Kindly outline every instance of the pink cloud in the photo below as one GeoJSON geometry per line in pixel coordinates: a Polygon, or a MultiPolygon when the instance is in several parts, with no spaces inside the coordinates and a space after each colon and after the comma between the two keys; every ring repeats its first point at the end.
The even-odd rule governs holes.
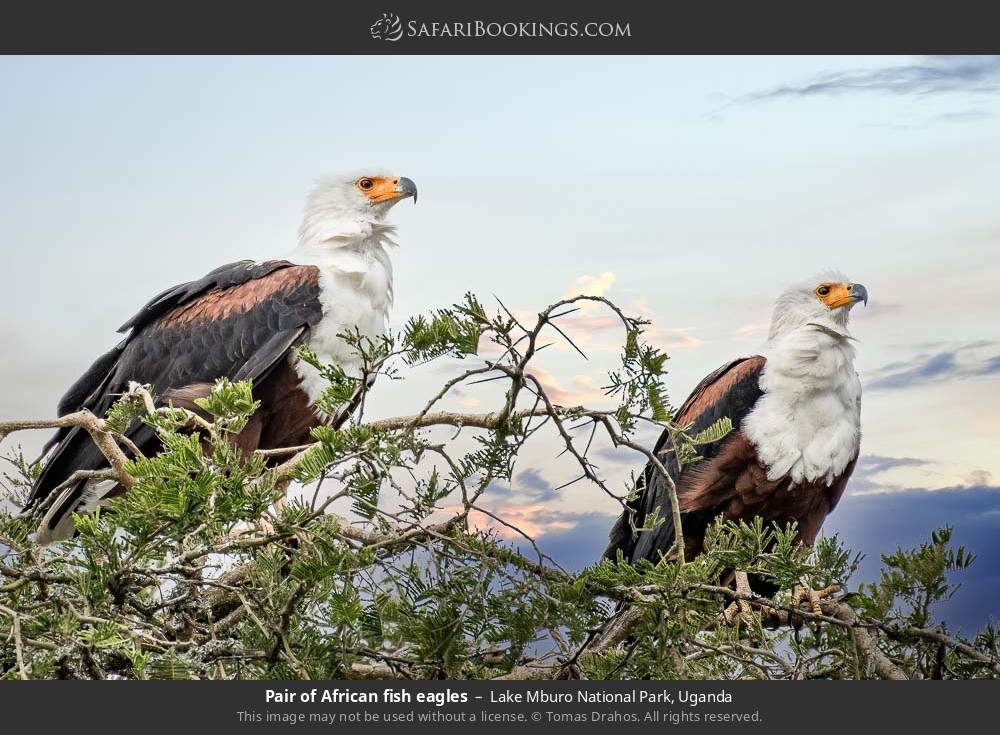
{"type": "Polygon", "coordinates": [[[594,385],[592,380],[589,376],[580,375],[573,377],[573,387],[566,388],[547,370],[539,366],[530,366],[529,371],[540,383],[546,394],[553,403],[564,406],[576,406],[606,399],[605,391],[598,386],[594,385]]]}
{"type": "Polygon", "coordinates": [[[473,510],[469,517],[470,524],[475,530],[495,532],[498,536],[510,540],[522,540],[523,536],[515,528],[534,538],[556,531],[570,530],[576,526],[576,520],[568,518],[560,518],[554,514],[543,504],[508,506],[489,509],[491,513],[510,525],[505,525],[492,516],[473,510]]]}

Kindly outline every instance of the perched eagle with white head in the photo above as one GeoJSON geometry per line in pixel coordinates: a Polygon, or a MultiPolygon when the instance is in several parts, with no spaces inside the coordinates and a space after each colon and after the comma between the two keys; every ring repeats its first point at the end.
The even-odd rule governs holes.
{"type": "MultiPolygon", "coordinates": [[[[669,432],[664,432],[654,449],[675,483],[683,529],[686,560],[702,553],[706,529],[717,517],[748,522],[759,516],[767,524],[797,522],[798,539],[811,546],[828,514],[837,506],[859,454],[861,384],[854,367],[855,352],[848,328],[849,311],[859,300],[867,304],[868,290],[838,274],[828,274],[789,289],[776,301],[765,354],[734,360],[706,377],[681,406],[673,421],[693,435],[727,416],[734,429],[719,441],[700,447],[701,460],[679,467],[669,432]]],[[[620,554],[631,564],[643,558],[657,563],[676,543],[670,498],[663,476],[650,463],[645,469],[639,493],[612,529],[605,557],[614,560],[620,554]],[[656,510],[663,522],[651,529],[642,529],[656,510]]]]}
{"type": "MultiPolygon", "coordinates": [[[[415,184],[409,178],[369,173],[355,176],[320,180],[308,195],[297,246],[285,259],[260,262],[242,261],[219,267],[198,280],[176,286],[157,295],[119,329],[128,336],[100,358],[70,387],[57,406],[59,415],[86,409],[101,417],[132,383],[149,384],[160,402],[199,411],[194,401],[207,395],[217,379],[253,380],[253,395],[262,404],[235,441],[242,451],[295,446],[308,441],[310,430],[322,420],[313,406],[325,386],[316,368],[298,359],[292,348],[306,344],[324,364],[338,364],[349,373],[358,368],[357,357],[337,334],[356,331],[369,338],[384,333],[393,296],[393,271],[387,249],[395,228],[384,223],[387,212],[397,201],[418,195],[415,184]]],[[[71,513],[90,510],[122,490],[113,480],[67,482],[76,471],[106,468],[107,462],[84,429],[61,429],[46,446],[47,461],[30,494],[27,508],[48,507],[36,535],[42,544],[69,537],[74,531],[71,513]]],[[[152,428],[135,420],[125,433],[144,454],[154,454],[160,448],[152,428]]]]}

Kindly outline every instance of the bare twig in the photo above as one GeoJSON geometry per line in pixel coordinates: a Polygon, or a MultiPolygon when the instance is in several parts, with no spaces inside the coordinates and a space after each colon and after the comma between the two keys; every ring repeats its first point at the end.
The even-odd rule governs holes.
{"type": "Polygon", "coordinates": [[[28,680],[29,678],[25,664],[23,653],[24,643],[21,632],[20,615],[13,610],[4,606],[0,606],[0,612],[9,616],[12,620],[12,635],[14,639],[16,662],[21,680],[28,680]]]}

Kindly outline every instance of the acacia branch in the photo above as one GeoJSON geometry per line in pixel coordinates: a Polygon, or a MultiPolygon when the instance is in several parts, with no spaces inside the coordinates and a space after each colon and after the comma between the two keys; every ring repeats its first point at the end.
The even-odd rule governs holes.
{"type": "Polygon", "coordinates": [[[995,657],[991,657],[969,645],[951,637],[941,631],[913,626],[896,626],[879,623],[876,626],[894,640],[900,640],[906,637],[916,637],[935,642],[943,646],[952,648],[961,654],[978,662],[989,665],[995,673],[1000,674],[1000,661],[995,657]]]}
{"type": "Polygon", "coordinates": [[[86,431],[109,463],[114,474],[114,479],[126,489],[133,487],[136,480],[126,472],[125,465],[129,461],[117,443],[114,432],[108,428],[107,423],[87,410],[81,410],[55,419],[0,422],[0,441],[13,432],[24,430],[79,428],[86,431]]]}
{"type": "Polygon", "coordinates": [[[839,603],[830,611],[833,617],[844,622],[849,628],[851,636],[859,652],[879,678],[890,680],[908,680],[906,674],[890,660],[878,647],[876,637],[862,624],[854,610],[848,605],[844,603],[839,603]]]}

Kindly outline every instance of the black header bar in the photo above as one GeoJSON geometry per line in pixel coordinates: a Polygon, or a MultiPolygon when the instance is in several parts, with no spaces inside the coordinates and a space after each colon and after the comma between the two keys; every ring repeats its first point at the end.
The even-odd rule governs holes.
{"type": "Polygon", "coordinates": [[[921,3],[895,0],[823,2],[803,0],[669,0],[665,2],[626,0],[562,3],[516,0],[488,3],[448,0],[364,0],[358,3],[341,0],[216,0],[160,2],[141,0],[106,2],[36,0],[6,4],[0,12],[0,52],[13,53],[237,54],[527,54],[989,53],[1000,50],[996,3],[978,2],[921,3]]]}

